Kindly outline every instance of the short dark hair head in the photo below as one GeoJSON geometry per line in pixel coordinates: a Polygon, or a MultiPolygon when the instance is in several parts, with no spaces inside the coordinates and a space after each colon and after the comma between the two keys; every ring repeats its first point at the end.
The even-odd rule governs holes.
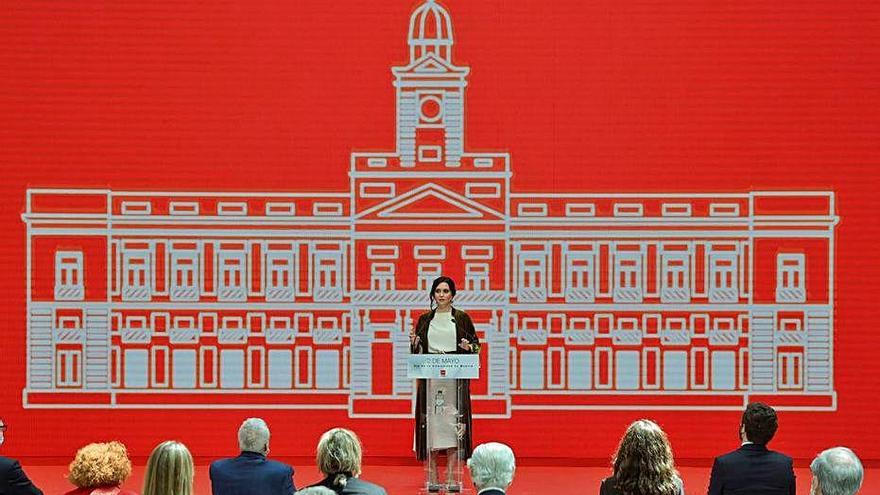
{"type": "Polygon", "coordinates": [[[775,410],[771,407],[763,403],[757,402],[753,402],[748,404],[742,416],[741,424],[744,429],[747,440],[755,444],[764,445],[768,443],[773,437],[778,427],[777,415],[775,410]]]}
{"type": "Polygon", "coordinates": [[[432,283],[429,295],[432,303],[434,299],[434,293],[439,284],[445,282],[449,287],[451,295],[454,296],[456,292],[455,282],[450,277],[446,276],[438,276],[432,283]]]}

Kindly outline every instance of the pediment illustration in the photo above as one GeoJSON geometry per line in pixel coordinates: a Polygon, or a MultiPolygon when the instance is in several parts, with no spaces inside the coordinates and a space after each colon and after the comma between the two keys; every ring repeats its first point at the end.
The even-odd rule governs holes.
{"type": "Polygon", "coordinates": [[[357,218],[362,219],[368,217],[379,219],[457,219],[462,220],[503,219],[503,214],[486,206],[436,184],[428,183],[370,208],[359,214],[357,218]]]}

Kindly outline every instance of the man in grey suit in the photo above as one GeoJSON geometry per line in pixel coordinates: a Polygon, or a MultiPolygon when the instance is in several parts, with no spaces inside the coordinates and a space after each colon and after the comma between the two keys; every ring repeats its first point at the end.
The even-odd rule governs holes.
{"type": "MultiPolygon", "coordinates": [[[[5,495],[43,495],[43,492],[35,486],[23,471],[18,461],[10,458],[0,457],[0,494],[5,495]]],[[[2,418],[0,418],[0,446],[5,441],[5,433],[8,427],[2,418]]]]}
{"type": "Polygon", "coordinates": [[[242,453],[237,457],[217,460],[210,465],[209,474],[213,495],[293,495],[295,488],[293,482],[294,469],[286,464],[268,459],[270,433],[266,422],[259,418],[248,418],[242,423],[238,433],[239,446],[242,453]]]}

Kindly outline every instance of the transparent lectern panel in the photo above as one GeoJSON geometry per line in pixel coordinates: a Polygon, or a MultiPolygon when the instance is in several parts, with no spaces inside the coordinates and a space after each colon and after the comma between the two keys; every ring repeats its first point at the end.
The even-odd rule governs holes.
{"type": "Polygon", "coordinates": [[[454,493],[462,491],[462,469],[461,454],[465,452],[463,443],[466,425],[465,417],[459,405],[465,403],[463,396],[465,389],[462,385],[464,380],[446,379],[428,379],[426,386],[426,419],[427,435],[426,490],[431,493],[438,492],[454,493]]]}

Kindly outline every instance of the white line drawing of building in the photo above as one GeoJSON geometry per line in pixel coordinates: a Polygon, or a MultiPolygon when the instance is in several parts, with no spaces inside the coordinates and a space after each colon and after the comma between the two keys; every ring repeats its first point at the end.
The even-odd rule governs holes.
{"type": "Polygon", "coordinates": [[[443,6],[428,0],[411,14],[408,65],[393,68],[397,101],[396,152],[351,154],[349,191],[272,193],[131,191],[87,189],[29,189],[23,219],[27,228],[27,377],[22,403],[29,408],[247,408],[344,409],[353,417],[412,417],[413,386],[405,377],[409,329],[426,306],[429,283],[442,272],[460,282],[456,305],[473,315],[482,342],[482,378],[474,383],[474,411],[481,417],[508,417],[516,410],[680,409],[685,410],[740,410],[748,400],[765,400],[784,410],[836,410],[833,376],[835,196],[829,191],[664,194],[513,193],[508,153],[468,152],[464,145],[464,98],[469,69],[452,63],[452,21],[443,6]]]}

